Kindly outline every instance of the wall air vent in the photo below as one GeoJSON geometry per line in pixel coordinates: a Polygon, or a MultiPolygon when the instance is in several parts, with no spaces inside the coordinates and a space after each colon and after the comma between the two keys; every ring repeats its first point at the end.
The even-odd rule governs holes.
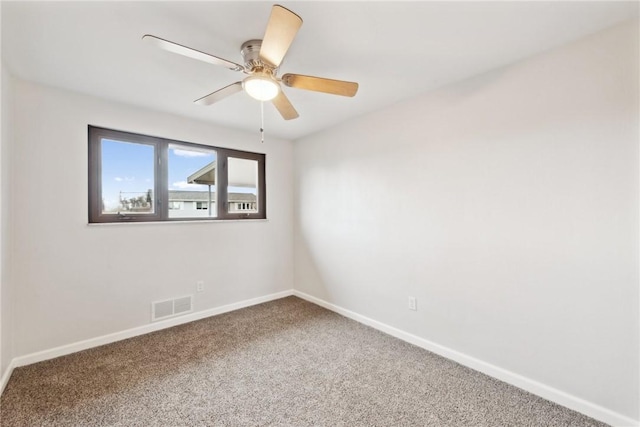
{"type": "Polygon", "coordinates": [[[191,295],[186,296],[173,299],[152,302],[152,314],[151,321],[156,321],[192,312],[193,308],[192,302],[193,296],[191,295]]]}
{"type": "Polygon", "coordinates": [[[178,298],[174,300],[174,314],[181,314],[189,312],[193,311],[192,310],[192,299],[191,295],[186,297],[178,298]]]}

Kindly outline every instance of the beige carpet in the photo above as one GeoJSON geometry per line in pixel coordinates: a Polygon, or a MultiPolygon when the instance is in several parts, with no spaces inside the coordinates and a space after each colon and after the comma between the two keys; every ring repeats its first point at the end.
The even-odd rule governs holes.
{"type": "Polygon", "coordinates": [[[295,297],[290,297],[29,366],[16,369],[0,401],[0,423],[3,427],[18,426],[253,426],[261,425],[306,426],[604,426],[596,421],[345,318],[295,297]]]}

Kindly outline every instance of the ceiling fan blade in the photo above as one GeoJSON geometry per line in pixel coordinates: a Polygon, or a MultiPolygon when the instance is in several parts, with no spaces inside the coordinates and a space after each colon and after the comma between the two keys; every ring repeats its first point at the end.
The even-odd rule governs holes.
{"type": "Polygon", "coordinates": [[[279,5],[274,5],[270,16],[265,34],[263,38],[259,56],[261,60],[277,68],[281,63],[303,22],[301,18],[291,11],[279,5]]]}
{"type": "Polygon", "coordinates": [[[210,105],[223,99],[231,95],[243,90],[242,86],[242,82],[236,82],[216,91],[197,100],[193,102],[200,105],[210,105]]]}
{"type": "Polygon", "coordinates": [[[151,35],[146,34],[142,38],[144,41],[162,49],[212,64],[222,66],[235,71],[242,71],[244,67],[236,63],[208,54],[182,45],[151,35]]]}
{"type": "Polygon", "coordinates": [[[272,101],[273,104],[285,120],[290,120],[299,117],[299,115],[291,103],[282,90],[280,90],[278,94],[272,101]]]}
{"type": "Polygon", "coordinates": [[[338,95],[352,97],[356,94],[359,86],[358,83],[310,76],[294,74],[286,74],[282,76],[282,81],[285,85],[290,87],[338,95]]]}

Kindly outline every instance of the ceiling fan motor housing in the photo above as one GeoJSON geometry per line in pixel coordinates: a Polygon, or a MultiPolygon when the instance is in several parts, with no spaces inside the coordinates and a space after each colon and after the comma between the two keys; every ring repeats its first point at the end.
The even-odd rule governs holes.
{"type": "Polygon", "coordinates": [[[262,61],[259,57],[262,41],[258,39],[253,39],[243,43],[241,47],[241,53],[245,63],[245,66],[248,71],[273,70],[273,68],[267,64],[262,61]]]}

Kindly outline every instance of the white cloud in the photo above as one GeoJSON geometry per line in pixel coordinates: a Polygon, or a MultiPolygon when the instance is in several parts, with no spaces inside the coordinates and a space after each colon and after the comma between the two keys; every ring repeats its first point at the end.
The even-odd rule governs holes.
{"type": "Polygon", "coordinates": [[[176,182],[172,183],[171,187],[174,189],[197,189],[201,188],[201,186],[197,184],[192,184],[188,183],[185,181],[178,181],[180,182],[176,182]]]}
{"type": "Polygon", "coordinates": [[[197,151],[187,150],[177,149],[173,149],[173,153],[177,156],[192,158],[193,157],[205,157],[210,156],[213,154],[212,153],[197,151]]]}
{"type": "Polygon", "coordinates": [[[121,181],[130,182],[135,181],[135,177],[115,177],[114,180],[118,182],[123,182],[121,181]]]}

